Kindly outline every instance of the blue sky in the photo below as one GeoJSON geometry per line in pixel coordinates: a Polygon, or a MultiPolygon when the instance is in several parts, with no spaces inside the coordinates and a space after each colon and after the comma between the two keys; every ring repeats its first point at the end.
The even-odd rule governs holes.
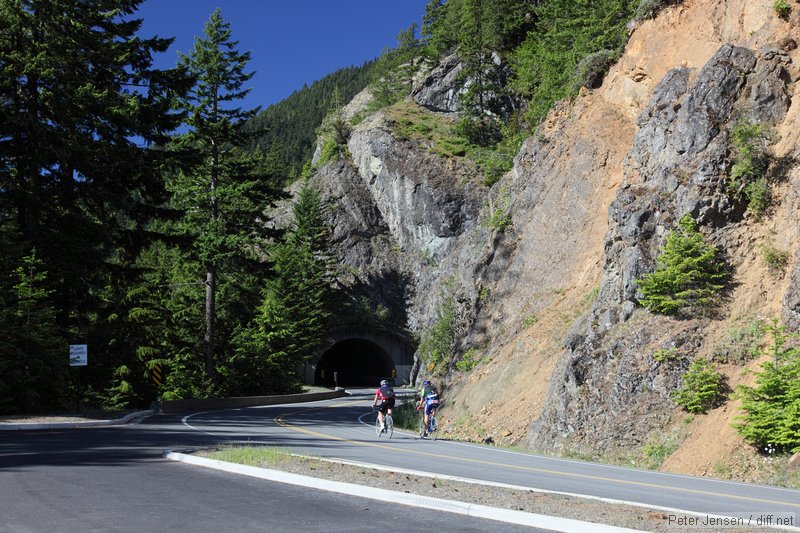
{"type": "Polygon", "coordinates": [[[163,68],[175,66],[178,51],[188,53],[192,48],[195,36],[202,34],[204,24],[216,7],[221,7],[223,18],[230,23],[234,39],[239,41],[239,51],[251,51],[250,70],[257,72],[250,82],[252,90],[241,106],[247,109],[259,106],[264,108],[283,99],[296,90],[342,67],[358,65],[379,55],[383,47],[395,47],[395,35],[415,22],[421,26],[427,0],[144,0],[134,18],[144,18],[141,36],[176,37],[168,52],[156,58],[157,66],[163,68]]]}

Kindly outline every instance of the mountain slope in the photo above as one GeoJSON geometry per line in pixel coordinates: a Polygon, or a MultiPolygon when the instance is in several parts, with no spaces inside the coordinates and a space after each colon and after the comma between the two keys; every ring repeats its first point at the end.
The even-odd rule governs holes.
{"type": "MultiPolygon", "coordinates": [[[[410,330],[422,333],[439,319],[444,302],[452,301],[456,316],[457,355],[446,367],[446,407],[441,414],[442,429],[459,437],[657,467],[652,449],[666,449],[663,468],[694,473],[740,475],[730,463],[733,450],[750,458],[754,454],[729,427],[738,411],[732,399],[708,415],[687,418],[670,398],[692,360],[712,357],[732,387],[752,379],[743,371],[757,368],[759,361],[723,361],[719,354],[731,352],[730,331],[741,331],[762,319],[779,316],[795,328],[800,324],[800,273],[792,260],[785,275],[770,273],[761,251],[766,242],[794,255],[798,249],[797,182],[797,106],[792,95],[798,74],[797,22],[778,19],[770,1],[689,0],[661,11],[657,17],[634,28],[625,52],[597,90],[583,90],[574,102],[559,104],[516,156],[513,170],[490,188],[483,186],[479,172],[458,158],[437,156],[434,140],[405,136],[388,110],[359,123],[348,145],[355,171],[369,192],[365,197],[379,218],[396,257],[374,250],[362,257],[347,255],[353,272],[381,257],[382,270],[400,274],[405,283],[389,307],[404,309],[410,330]],[[660,247],[678,219],[687,212],[696,218],[707,241],[722,249],[733,271],[733,282],[716,315],[677,319],[654,314],[638,306],[635,280],[653,269],[660,247]],[[772,208],[759,218],[727,192],[726,179],[732,163],[731,130],[741,117],[771,125],[777,140],[772,146],[772,208]],[[466,354],[480,363],[469,372],[459,371],[455,363],[466,354]],[[673,362],[658,361],[654,352],[672,348],[678,355],[673,362]]],[[[336,180],[336,172],[324,171],[325,181],[336,180]]],[[[339,228],[341,235],[361,230],[339,228]]],[[[422,377],[430,370],[417,367],[422,377]]]]}

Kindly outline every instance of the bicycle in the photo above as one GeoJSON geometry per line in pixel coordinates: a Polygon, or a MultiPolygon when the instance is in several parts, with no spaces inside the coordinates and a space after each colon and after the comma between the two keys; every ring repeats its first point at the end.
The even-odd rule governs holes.
{"type": "MultiPolygon", "coordinates": [[[[386,433],[387,438],[391,439],[393,432],[393,420],[391,415],[387,412],[384,416],[385,429],[381,424],[380,417],[376,416],[376,420],[375,427],[376,435],[380,438],[383,433],[386,433]]],[[[375,407],[373,405],[373,411],[375,411],[375,407]]]]}
{"type": "Polygon", "coordinates": [[[432,410],[429,417],[429,423],[427,428],[425,427],[424,420],[424,411],[421,418],[420,427],[420,438],[423,439],[427,437],[431,440],[436,440],[436,433],[438,429],[438,426],[436,418],[436,410],[432,410]]]}

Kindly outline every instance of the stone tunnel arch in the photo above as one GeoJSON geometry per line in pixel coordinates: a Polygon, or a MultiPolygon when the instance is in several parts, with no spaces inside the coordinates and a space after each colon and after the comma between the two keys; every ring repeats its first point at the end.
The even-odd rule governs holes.
{"type": "Polygon", "coordinates": [[[397,385],[408,383],[413,362],[413,348],[409,340],[400,335],[363,329],[342,329],[331,333],[313,358],[311,367],[306,369],[306,381],[318,385],[332,387],[336,385],[342,387],[362,386],[377,387],[381,379],[394,379],[397,385]]]}

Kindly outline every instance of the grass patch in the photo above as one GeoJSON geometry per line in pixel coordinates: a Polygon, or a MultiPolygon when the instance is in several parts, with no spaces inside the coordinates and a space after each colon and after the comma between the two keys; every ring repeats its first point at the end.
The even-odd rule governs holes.
{"type": "Polygon", "coordinates": [[[226,446],[215,450],[206,452],[204,455],[211,459],[253,466],[260,466],[275,465],[291,461],[292,459],[291,450],[284,448],[280,448],[264,446],[226,446]]]}
{"type": "Polygon", "coordinates": [[[653,435],[643,449],[643,453],[644,467],[649,469],[656,470],[660,469],[666,459],[676,451],[686,436],[688,431],[688,426],[694,418],[689,416],[684,419],[683,425],[668,433],[653,435]]]}
{"type": "Polygon", "coordinates": [[[763,319],[754,319],[742,323],[738,323],[727,328],[723,339],[714,346],[713,359],[718,362],[742,365],[759,356],[762,352],[767,325],[763,319]]]}
{"type": "Polygon", "coordinates": [[[421,411],[416,411],[416,402],[410,401],[395,406],[392,417],[395,428],[400,428],[415,432],[419,430],[421,422],[421,411]]]}
{"type": "Polygon", "coordinates": [[[411,102],[404,101],[388,107],[385,111],[396,135],[402,139],[420,141],[427,145],[430,152],[447,158],[456,157],[463,157],[467,155],[468,144],[467,139],[457,133],[455,121],[429,111],[411,102]]]}
{"type": "Polygon", "coordinates": [[[780,454],[769,456],[754,455],[743,450],[738,450],[726,458],[718,460],[712,467],[713,475],[720,479],[790,488],[795,489],[800,489],[800,470],[792,470],[787,467],[790,454],[780,454]]]}
{"type": "Polygon", "coordinates": [[[789,261],[789,254],[787,251],[776,248],[772,242],[768,241],[761,245],[762,258],[771,275],[778,277],[782,276],[785,272],[789,261]]]}
{"type": "Polygon", "coordinates": [[[461,358],[455,363],[456,367],[459,371],[468,372],[472,370],[480,364],[489,361],[489,357],[482,357],[479,351],[473,348],[471,348],[464,353],[461,358]]]}
{"type": "Polygon", "coordinates": [[[525,136],[508,134],[494,147],[482,147],[470,144],[469,140],[460,132],[456,121],[428,110],[410,101],[403,101],[385,108],[385,112],[396,136],[401,139],[411,140],[423,143],[430,153],[446,158],[462,158],[470,161],[478,167],[483,175],[483,182],[487,187],[492,185],[513,167],[513,159],[519,151],[525,136]]]}

